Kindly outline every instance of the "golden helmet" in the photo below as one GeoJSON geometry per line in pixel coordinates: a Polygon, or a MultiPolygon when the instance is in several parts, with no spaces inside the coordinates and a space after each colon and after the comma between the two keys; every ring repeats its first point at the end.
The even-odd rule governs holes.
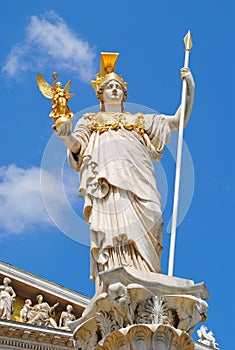
{"type": "Polygon", "coordinates": [[[119,53],[115,53],[101,52],[100,57],[100,72],[96,74],[96,80],[93,80],[90,82],[96,93],[97,98],[102,102],[103,102],[103,91],[109,81],[114,80],[118,82],[122,87],[123,91],[123,101],[125,101],[127,97],[127,83],[123,80],[122,75],[119,75],[114,72],[116,64],[117,59],[119,55],[119,53]]]}

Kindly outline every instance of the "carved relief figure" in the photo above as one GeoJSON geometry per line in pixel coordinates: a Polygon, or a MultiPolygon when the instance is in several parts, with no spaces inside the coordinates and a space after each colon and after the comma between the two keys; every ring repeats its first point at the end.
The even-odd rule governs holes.
{"type": "Polygon", "coordinates": [[[59,322],[59,328],[67,329],[70,330],[69,325],[69,323],[75,320],[76,318],[74,314],[73,313],[73,309],[72,305],[67,305],[66,310],[67,311],[63,311],[61,314],[59,322]]]}
{"type": "Polygon", "coordinates": [[[179,319],[179,323],[177,328],[187,331],[189,334],[193,334],[194,328],[197,324],[198,322],[202,322],[206,321],[207,317],[205,314],[208,309],[208,304],[204,301],[199,299],[199,301],[193,305],[192,311],[186,308],[184,311],[183,307],[181,310],[177,309],[179,319]]]}
{"type": "Polygon", "coordinates": [[[161,298],[166,304],[168,310],[167,314],[168,314],[166,319],[169,324],[178,329],[185,331],[190,334],[193,334],[194,329],[198,322],[204,322],[207,318],[206,313],[208,309],[208,305],[205,301],[200,298],[195,297],[190,295],[182,295],[166,295],[161,298]]]}
{"type": "Polygon", "coordinates": [[[0,318],[4,319],[11,320],[11,315],[13,312],[13,301],[15,300],[16,294],[11,286],[8,285],[11,283],[11,279],[7,277],[6,276],[3,280],[3,284],[0,287],[0,318]]]}
{"type": "Polygon", "coordinates": [[[118,283],[111,284],[108,289],[108,293],[109,297],[114,309],[114,315],[117,322],[120,327],[122,328],[127,326],[133,324],[134,320],[134,314],[131,306],[130,297],[127,289],[122,283],[118,282],[118,283]]]}
{"type": "Polygon", "coordinates": [[[28,317],[30,310],[34,309],[32,307],[32,303],[31,299],[27,299],[26,298],[25,303],[23,307],[20,311],[20,322],[27,322],[29,318],[28,317]]]}
{"type": "Polygon", "coordinates": [[[208,346],[213,348],[214,349],[218,349],[219,344],[217,343],[213,333],[212,331],[207,332],[208,330],[208,328],[204,325],[203,324],[197,332],[199,338],[198,342],[200,342],[208,346]]]}
{"type": "Polygon", "coordinates": [[[36,304],[32,307],[31,311],[29,311],[27,315],[28,317],[28,323],[35,325],[53,327],[53,328],[57,328],[57,326],[56,322],[53,317],[55,315],[53,315],[55,308],[60,304],[58,303],[54,304],[52,307],[46,302],[43,301],[43,296],[41,295],[37,295],[36,300],[37,300],[37,304],[36,304]]]}
{"type": "MultiPolygon", "coordinates": [[[[84,219],[90,226],[91,256],[91,278],[95,280],[99,272],[111,269],[117,266],[125,266],[140,270],[156,272],[161,273],[160,259],[162,248],[162,229],[163,225],[161,207],[161,198],[156,185],[152,161],[160,161],[164,147],[170,140],[171,131],[178,130],[181,106],[173,116],[161,114],[132,114],[124,111],[124,102],[127,96],[127,84],[122,77],[114,72],[118,54],[108,53],[102,53],[100,73],[96,75],[96,80],[91,82],[93,87],[100,102],[100,113],[87,113],[79,120],[72,134],[68,123],[64,123],[57,131],[57,136],[61,138],[68,150],[68,158],[70,166],[80,172],[80,181],[79,196],[85,198],[84,211],[84,219]]],[[[189,68],[182,68],[181,73],[181,78],[186,80],[187,86],[185,121],[186,126],[191,112],[194,96],[194,81],[189,68]]]]}

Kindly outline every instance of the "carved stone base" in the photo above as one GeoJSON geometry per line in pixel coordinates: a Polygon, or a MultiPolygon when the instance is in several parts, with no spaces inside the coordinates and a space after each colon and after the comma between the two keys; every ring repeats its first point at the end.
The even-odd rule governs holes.
{"type": "Polygon", "coordinates": [[[77,349],[81,349],[112,350],[153,350],[194,350],[194,345],[190,336],[186,333],[181,331],[177,331],[172,327],[165,325],[147,325],[139,324],[115,331],[110,334],[97,344],[91,343],[88,338],[84,340],[84,333],[82,329],[78,332],[76,332],[75,339],[75,346],[77,349]]]}
{"type": "Polygon", "coordinates": [[[203,283],[196,284],[192,281],[149,272],[143,272],[121,267],[100,274],[101,286],[80,319],[70,324],[70,328],[73,330],[75,347],[82,350],[93,349],[99,350],[104,349],[117,349],[130,350],[134,349],[153,350],[191,350],[195,347],[190,336],[198,322],[205,321],[208,306],[205,300],[210,296],[203,283]]]}

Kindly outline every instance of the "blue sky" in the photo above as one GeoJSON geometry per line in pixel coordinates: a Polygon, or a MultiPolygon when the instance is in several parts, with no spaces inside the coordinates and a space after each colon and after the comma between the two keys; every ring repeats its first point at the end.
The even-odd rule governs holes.
{"type": "MultiPolygon", "coordinates": [[[[51,107],[50,102],[41,95],[36,84],[36,73],[40,72],[51,83],[51,73],[56,70],[62,83],[72,80],[72,92],[76,94],[71,100],[70,107],[79,117],[84,109],[90,110],[98,103],[89,82],[99,70],[99,52],[104,51],[120,52],[116,70],[128,83],[128,108],[132,108],[134,104],[139,104],[141,109],[146,108],[167,114],[173,114],[179,105],[181,96],[181,83],[179,71],[184,62],[184,51],[183,38],[190,28],[193,39],[193,47],[190,57],[190,66],[196,82],[196,93],[193,111],[185,132],[185,140],[188,151],[184,159],[181,189],[181,218],[186,214],[177,232],[177,238],[174,275],[199,282],[204,281],[210,293],[207,327],[213,330],[221,349],[229,349],[233,321],[234,305],[228,302],[234,280],[235,229],[234,140],[235,113],[234,92],[235,72],[234,67],[234,27],[232,20],[234,5],[232,1],[160,1],[149,0],[142,2],[131,1],[109,2],[88,1],[84,2],[72,0],[66,3],[59,1],[1,1],[1,82],[0,86],[2,101],[0,118],[1,148],[0,175],[0,230],[1,260],[20,268],[90,296],[94,294],[94,285],[89,279],[89,247],[76,242],[88,243],[89,230],[82,220],[82,201],[77,199],[78,174],[66,167],[65,148],[53,136],[52,123],[48,116],[51,107]],[[40,170],[44,168],[43,191],[40,186],[40,170]],[[194,188],[193,198],[189,210],[184,209],[189,203],[194,188]],[[65,194],[61,195],[58,189],[61,185],[65,194]]],[[[167,274],[167,263],[169,247],[169,235],[166,231],[171,217],[175,162],[171,152],[175,146],[175,135],[172,142],[166,150],[160,166],[156,165],[156,171],[162,174],[159,184],[164,200],[164,251],[162,261],[163,273],[167,274]]]]}

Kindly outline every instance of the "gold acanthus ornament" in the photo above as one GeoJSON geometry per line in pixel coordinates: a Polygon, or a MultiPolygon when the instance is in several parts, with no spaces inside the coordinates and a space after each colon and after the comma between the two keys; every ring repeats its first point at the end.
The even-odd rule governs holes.
{"type": "Polygon", "coordinates": [[[85,118],[89,119],[90,123],[88,124],[88,128],[93,132],[97,132],[102,133],[108,130],[117,130],[123,127],[128,130],[133,130],[142,136],[144,135],[144,128],[145,130],[144,121],[144,117],[142,113],[133,114],[129,113],[115,113],[101,112],[99,113],[88,113],[84,115],[84,119],[85,118]]]}

